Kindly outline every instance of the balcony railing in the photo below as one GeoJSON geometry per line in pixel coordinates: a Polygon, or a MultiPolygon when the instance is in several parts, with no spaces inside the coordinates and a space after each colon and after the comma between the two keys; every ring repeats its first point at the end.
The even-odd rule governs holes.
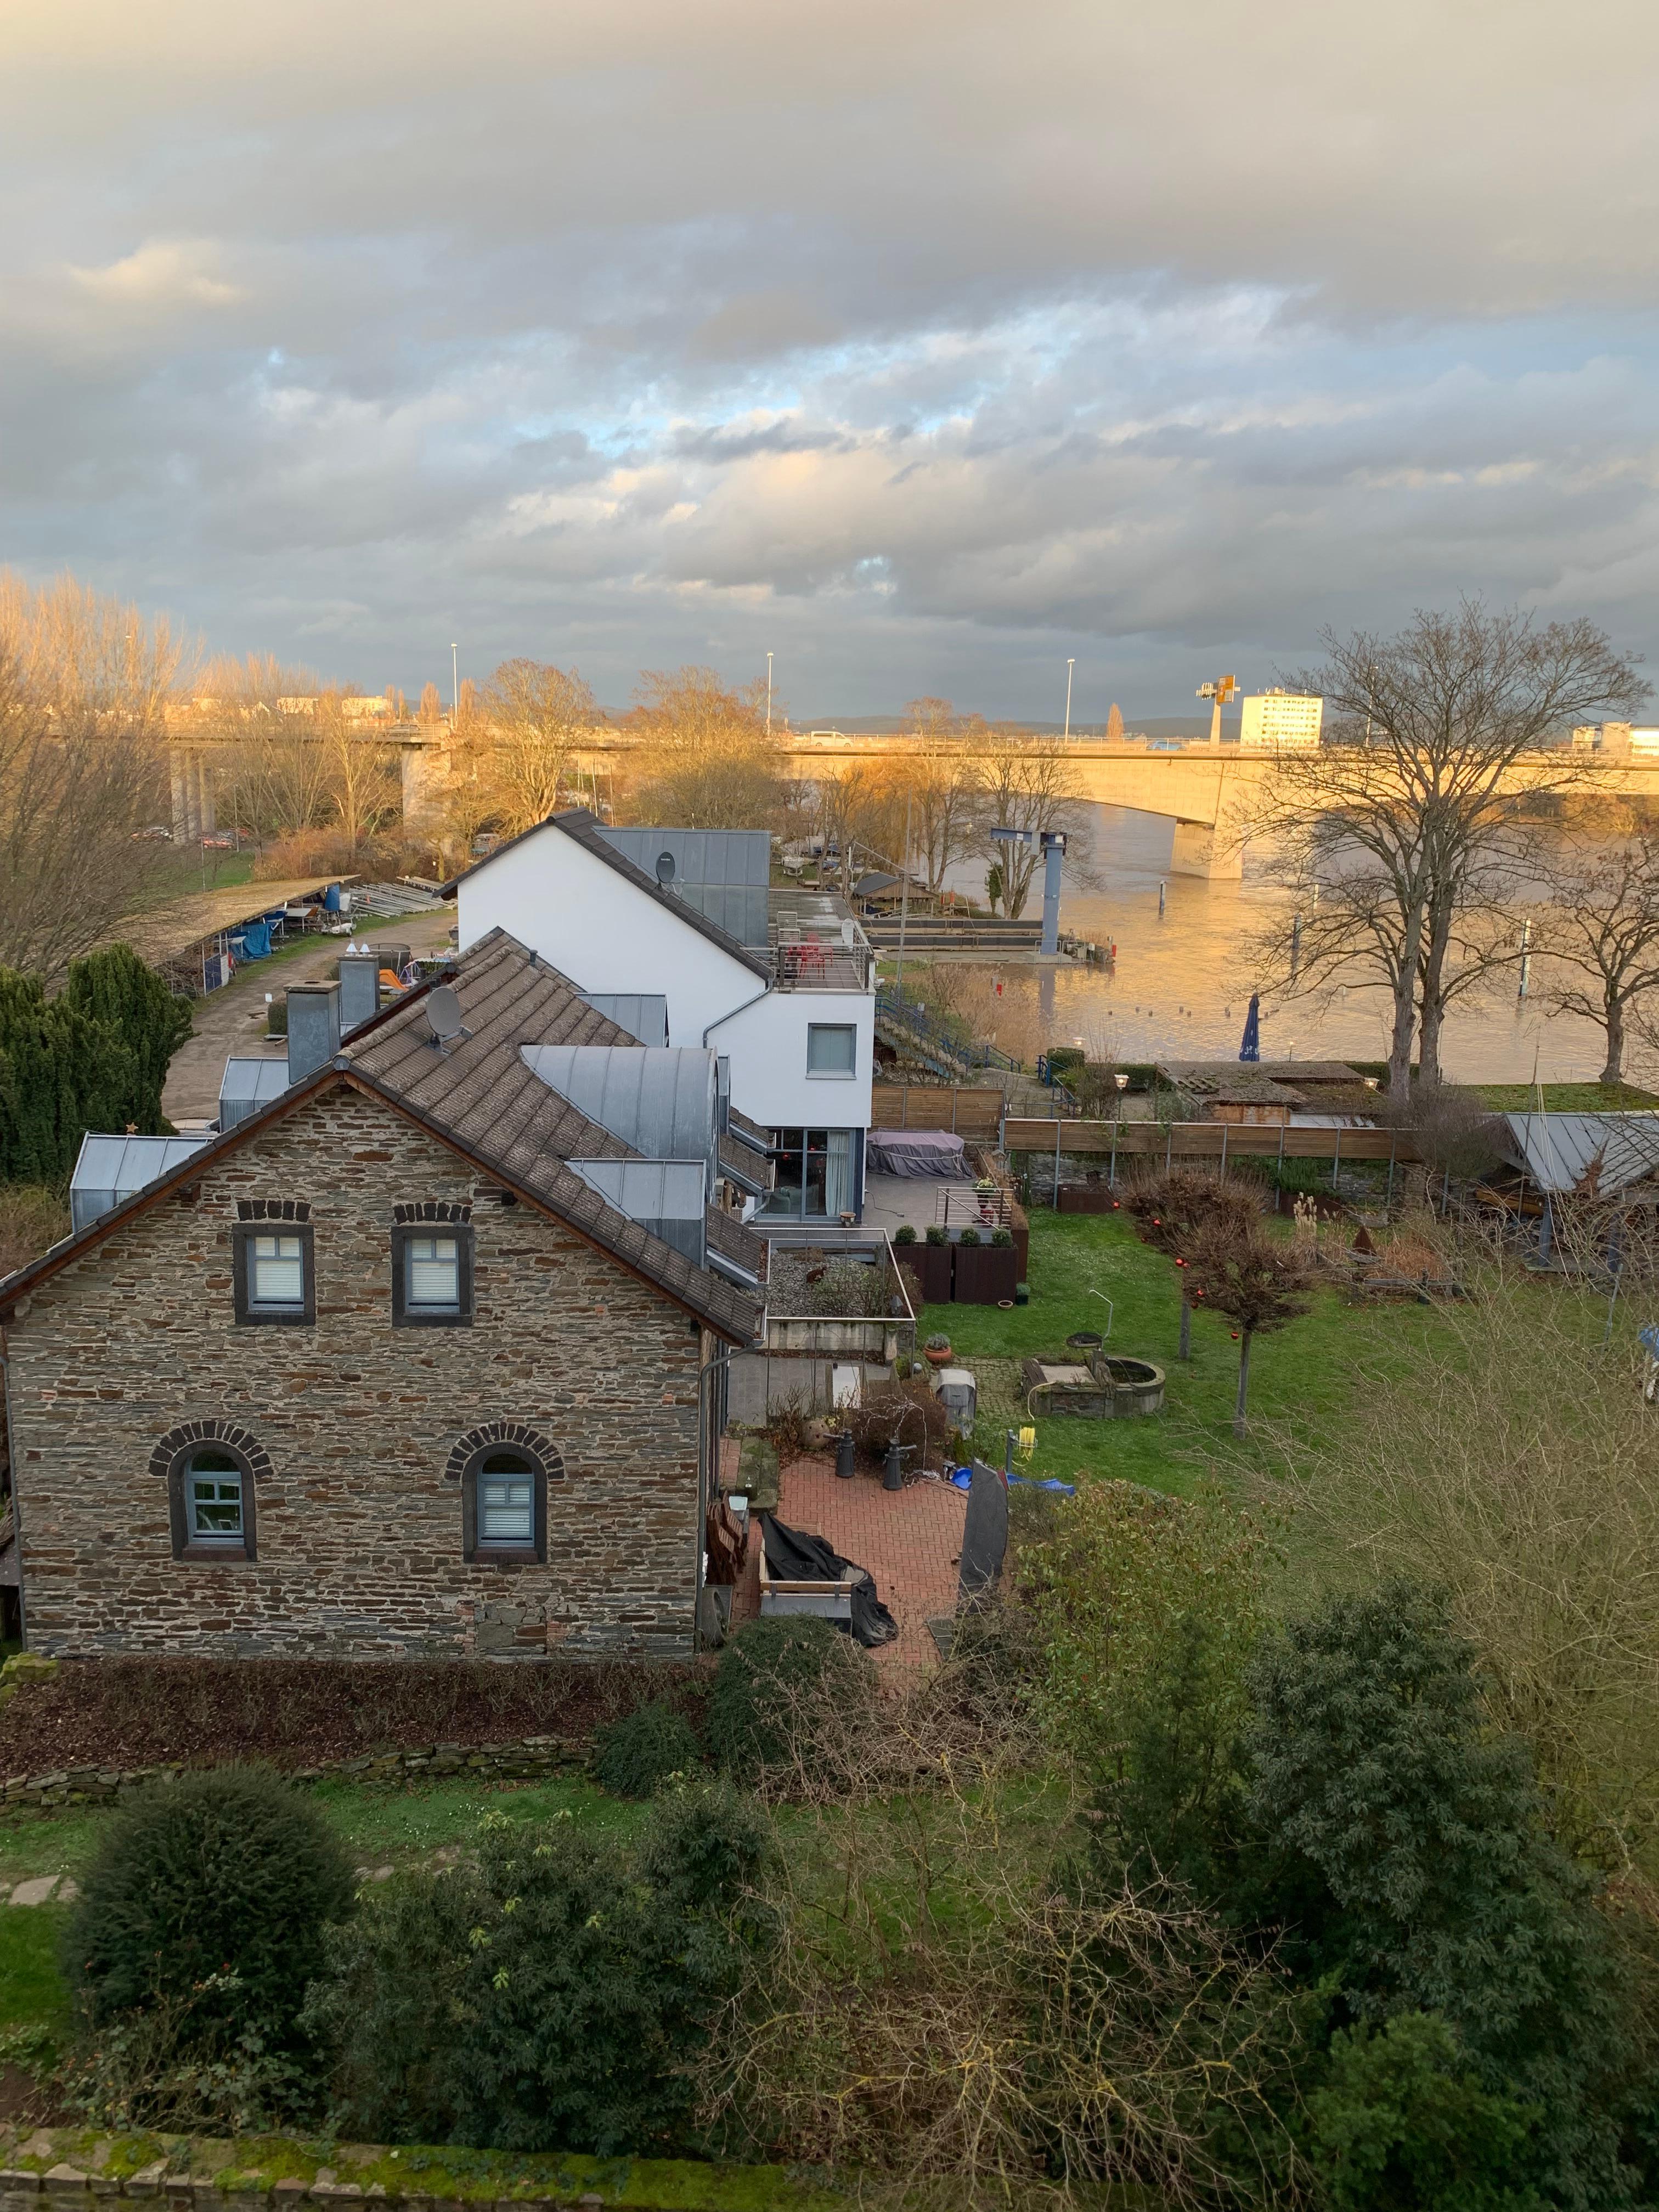
{"type": "Polygon", "coordinates": [[[874,955],[867,945],[811,939],[780,942],[773,948],[775,980],[780,988],[868,993],[872,988],[874,955]]]}

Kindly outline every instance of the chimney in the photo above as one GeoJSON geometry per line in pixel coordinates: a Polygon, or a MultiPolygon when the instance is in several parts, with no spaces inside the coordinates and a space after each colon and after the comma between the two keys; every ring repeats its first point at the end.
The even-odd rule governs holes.
{"type": "Polygon", "coordinates": [[[379,1011],[379,956],[372,952],[343,955],[338,962],[340,1028],[342,1036],[347,1036],[379,1011]]]}
{"type": "Polygon", "coordinates": [[[291,984],[287,994],[289,1081],[297,1085],[331,1061],[340,1048],[342,985],[335,981],[291,984]]]}

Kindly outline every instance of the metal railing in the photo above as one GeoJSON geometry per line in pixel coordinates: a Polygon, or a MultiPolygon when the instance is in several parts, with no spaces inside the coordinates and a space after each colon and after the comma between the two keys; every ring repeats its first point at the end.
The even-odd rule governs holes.
{"type": "Polygon", "coordinates": [[[774,971],[778,986],[784,989],[814,989],[866,993],[869,990],[873,955],[865,945],[848,946],[836,941],[805,939],[778,941],[774,949],[774,971]]]}
{"type": "Polygon", "coordinates": [[[876,1016],[911,1034],[920,1043],[950,1059],[966,1072],[993,1067],[1013,1073],[1023,1073],[1023,1064],[992,1045],[957,1036],[919,1004],[902,1000],[891,991],[878,988],[876,996],[876,1016]]]}

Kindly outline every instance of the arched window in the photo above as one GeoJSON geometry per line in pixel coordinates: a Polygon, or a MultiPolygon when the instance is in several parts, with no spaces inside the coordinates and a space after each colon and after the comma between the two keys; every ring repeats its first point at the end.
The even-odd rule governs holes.
{"type": "Polygon", "coordinates": [[[190,1455],[182,1473],[187,1538],[191,1544],[245,1546],[245,1474],[239,1459],[221,1446],[204,1447],[190,1455]]]}
{"type": "Polygon", "coordinates": [[[562,1462],[544,1438],[522,1424],[501,1422],[473,1431],[459,1442],[448,1470],[452,1480],[459,1475],[463,1503],[464,1555],[468,1563],[507,1565],[544,1562],[547,1556],[547,1501],[549,1483],[563,1478],[562,1462]]]}
{"type": "Polygon", "coordinates": [[[256,1480],[271,1475],[270,1462],[256,1438],[242,1427],[224,1420],[209,1419],[186,1424],[161,1439],[152,1456],[152,1468],[167,1481],[173,1554],[179,1559],[222,1563],[256,1558],[256,1480]]]}

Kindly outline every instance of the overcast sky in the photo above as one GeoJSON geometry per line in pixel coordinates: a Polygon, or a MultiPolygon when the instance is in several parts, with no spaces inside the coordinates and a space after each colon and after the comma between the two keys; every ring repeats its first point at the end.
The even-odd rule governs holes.
{"type": "Polygon", "coordinates": [[[1072,654],[1079,719],[1188,711],[1197,682],[1232,669],[1252,688],[1311,655],[1321,626],[1386,625],[1463,592],[1599,619],[1634,651],[1655,644],[1659,14],[1649,0],[16,0],[1,11],[0,560],[42,576],[61,567],[179,617],[219,651],[272,650],[372,690],[471,673],[518,652],[578,667],[607,703],[626,706],[637,669],[705,660],[742,679],[775,660],[779,695],[799,716],[872,714],[931,691],[989,713],[1059,719],[1072,654]]]}

